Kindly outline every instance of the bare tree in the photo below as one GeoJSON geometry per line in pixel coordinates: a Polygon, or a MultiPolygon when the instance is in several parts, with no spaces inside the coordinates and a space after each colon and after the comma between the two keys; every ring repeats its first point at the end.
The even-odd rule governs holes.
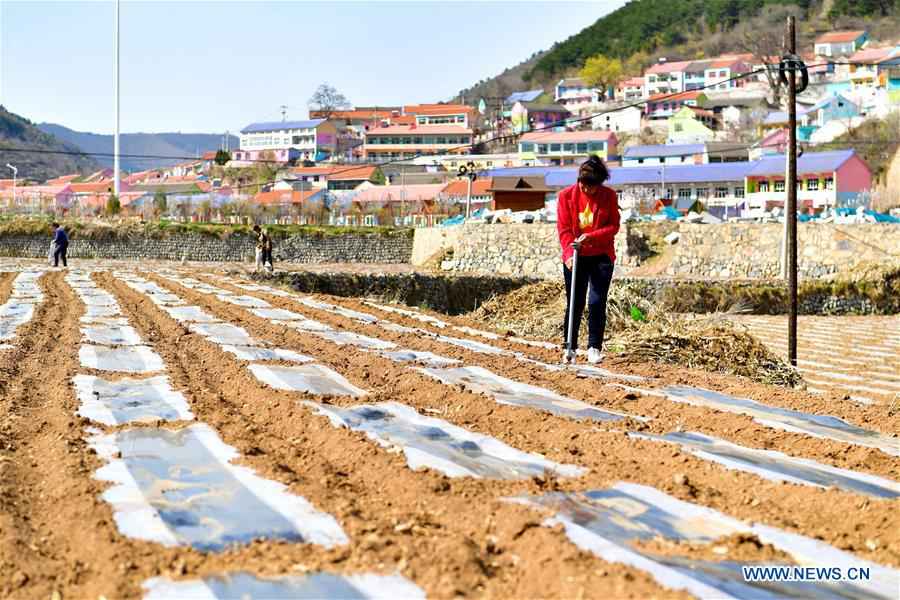
{"type": "Polygon", "coordinates": [[[778,62],[786,50],[784,42],[784,26],[787,16],[791,15],[798,16],[800,12],[794,7],[790,8],[781,6],[767,6],[761,12],[758,18],[744,23],[735,28],[734,37],[738,45],[744,52],[752,54],[756,64],[764,65],[764,74],[771,91],[774,104],[779,105],[785,90],[779,76],[778,67],[778,62]]]}
{"type": "Polygon", "coordinates": [[[323,118],[329,118],[335,111],[349,109],[351,105],[347,98],[334,87],[326,83],[322,83],[308,101],[308,105],[311,111],[315,111],[320,114],[323,118]]]}

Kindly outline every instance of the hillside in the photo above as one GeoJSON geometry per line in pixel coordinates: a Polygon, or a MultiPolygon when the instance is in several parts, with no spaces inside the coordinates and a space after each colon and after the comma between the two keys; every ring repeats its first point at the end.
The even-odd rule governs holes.
{"type": "MultiPolygon", "coordinates": [[[[218,150],[224,137],[220,134],[154,133],[128,133],[120,135],[120,150],[123,155],[135,155],[173,157],[172,159],[154,159],[123,156],[120,161],[122,169],[129,171],[138,171],[172,165],[182,161],[186,157],[193,157],[204,152],[218,150]]],[[[41,130],[78,147],[86,152],[110,154],[113,152],[113,136],[86,132],[78,132],[57,124],[43,123],[38,126],[41,130]]],[[[113,156],[96,156],[95,160],[105,167],[113,166],[113,156]]],[[[238,147],[239,141],[236,136],[230,136],[230,148],[238,147]]]]}
{"type": "Polygon", "coordinates": [[[798,15],[798,46],[806,48],[818,33],[844,27],[865,28],[877,39],[895,36],[900,32],[899,0],[632,0],[628,4],[599,19],[592,25],[545,51],[537,53],[529,60],[460,92],[469,104],[475,104],[478,98],[485,95],[505,95],[513,91],[543,87],[547,90],[562,77],[577,72],[588,57],[600,54],[626,60],[637,54],[648,61],[657,56],[691,59],[731,52],[743,52],[740,35],[734,35],[735,29],[744,32],[771,28],[771,18],[765,21],[762,16],[790,10],[798,15]]]}
{"type": "Polygon", "coordinates": [[[22,179],[26,178],[42,181],[56,176],[78,172],[87,174],[100,168],[90,157],[64,154],[68,152],[80,152],[78,148],[42,131],[29,120],[8,111],[0,105],[0,167],[2,179],[12,177],[12,171],[4,166],[8,163],[18,168],[18,177],[22,179]],[[33,150],[38,152],[21,152],[22,149],[33,150]]]}

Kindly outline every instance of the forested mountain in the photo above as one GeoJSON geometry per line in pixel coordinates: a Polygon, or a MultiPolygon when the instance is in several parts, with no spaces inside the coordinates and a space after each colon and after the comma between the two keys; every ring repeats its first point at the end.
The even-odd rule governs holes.
{"type": "Polygon", "coordinates": [[[670,58],[694,59],[729,52],[744,52],[739,35],[732,35],[736,29],[751,33],[755,27],[771,27],[770,20],[764,20],[763,15],[792,12],[798,17],[798,45],[805,49],[817,34],[843,27],[866,28],[877,38],[900,33],[900,0],[631,0],[628,4],[596,21],[593,25],[497,76],[480,82],[460,92],[459,96],[471,104],[477,103],[479,97],[505,95],[513,91],[542,87],[549,89],[560,78],[577,72],[588,58],[600,54],[625,61],[638,56],[650,63],[655,56],[666,55],[670,58]]]}
{"type": "MultiPolygon", "coordinates": [[[[223,142],[223,134],[159,133],[120,133],[120,151],[124,156],[120,160],[121,168],[127,171],[138,171],[172,165],[205,152],[218,150],[223,142]],[[142,156],[170,158],[141,158],[142,156]]],[[[97,162],[106,167],[113,166],[113,136],[93,133],[75,131],[60,125],[48,123],[43,123],[37,126],[42,130],[76,146],[89,153],[98,153],[103,155],[96,157],[97,162]]],[[[240,142],[236,136],[230,136],[229,148],[237,148],[240,142]]]]}
{"type": "Polygon", "coordinates": [[[79,148],[42,131],[29,120],[13,113],[0,106],[0,174],[0,178],[12,178],[12,171],[6,167],[7,163],[17,167],[20,180],[27,178],[40,181],[66,174],[77,173],[86,174],[100,169],[99,165],[89,157],[78,155],[79,148]]]}

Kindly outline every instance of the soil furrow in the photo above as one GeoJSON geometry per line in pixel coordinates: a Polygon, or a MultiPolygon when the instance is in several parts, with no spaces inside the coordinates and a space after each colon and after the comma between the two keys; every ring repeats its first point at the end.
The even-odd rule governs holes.
{"type": "MultiPolygon", "coordinates": [[[[184,551],[191,556],[180,576],[193,577],[239,569],[264,574],[321,569],[340,572],[401,572],[424,588],[430,596],[445,597],[460,594],[493,597],[574,597],[588,592],[605,597],[685,596],[659,587],[645,574],[631,568],[612,567],[573,547],[560,531],[537,527],[539,514],[499,500],[516,493],[538,493],[553,483],[548,480],[512,482],[447,478],[433,471],[411,472],[402,456],[379,448],[360,433],[335,428],[297,403],[304,395],[271,390],[258,383],[241,363],[170,318],[145,297],[107,275],[98,275],[105,288],[114,292],[130,322],[145,338],[155,340],[155,350],[163,356],[175,387],[186,391],[198,421],[207,423],[243,454],[240,461],[266,477],[285,483],[291,490],[337,518],[351,540],[348,547],[328,550],[308,545],[260,541],[216,556],[184,551]]],[[[240,321],[229,305],[212,307],[198,294],[179,288],[178,295],[230,322],[240,321]]],[[[305,353],[306,345],[285,336],[278,343],[305,353]]]]}
{"type": "MultiPolygon", "coordinates": [[[[530,410],[500,405],[484,397],[442,385],[376,355],[340,347],[319,338],[275,325],[244,310],[158,277],[157,282],[222,319],[245,327],[253,336],[314,357],[371,392],[368,401],[396,400],[459,425],[493,436],[516,448],[540,453],[557,462],[571,462],[591,468],[591,473],[578,479],[560,479],[554,484],[560,489],[576,491],[600,487],[619,479],[649,484],[688,501],[697,502],[744,519],[764,522],[828,541],[837,546],[889,564],[900,564],[900,536],[895,531],[900,525],[895,503],[888,501],[870,501],[854,494],[764,481],[749,474],[730,471],[679,451],[676,447],[626,438],[621,431],[606,430],[587,422],[578,422],[530,410]],[[846,524],[845,516],[863,505],[879,513],[879,517],[846,524]],[[869,550],[864,543],[874,535],[880,540],[882,552],[869,550]],[[686,475],[689,485],[675,484],[678,474],[686,475]],[[823,514],[833,515],[831,519],[820,519],[823,514]]],[[[379,332],[323,314],[314,317],[339,327],[375,336],[379,332]]],[[[274,305],[311,315],[303,305],[266,297],[274,305]]],[[[733,415],[720,414],[726,430],[742,419],[733,415]]],[[[451,356],[444,347],[421,347],[451,356]]],[[[355,404],[338,398],[336,404],[355,404]]],[[[465,352],[455,357],[470,358],[465,352]]],[[[394,339],[399,342],[412,342],[408,339],[394,339]]],[[[709,419],[705,414],[696,420],[709,419]]]]}

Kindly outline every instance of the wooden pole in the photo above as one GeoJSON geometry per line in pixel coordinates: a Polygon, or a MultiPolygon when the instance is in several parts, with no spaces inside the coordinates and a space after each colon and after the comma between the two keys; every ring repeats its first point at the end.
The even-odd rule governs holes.
{"type": "MultiPolygon", "coordinates": [[[[796,367],[797,363],[798,270],[797,252],[797,125],[796,102],[796,63],[792,63],[787,75],[788,82],[789,154],[786,187],[787,193],[786,214],[788,233],[788,282],[790,302],[788,329],[788,357],[791,365],[796,367]]],[[[796,55],[796,39],[795,18],[790,15],[787,19],[787,37],[788,54],[796,55]]]]}

